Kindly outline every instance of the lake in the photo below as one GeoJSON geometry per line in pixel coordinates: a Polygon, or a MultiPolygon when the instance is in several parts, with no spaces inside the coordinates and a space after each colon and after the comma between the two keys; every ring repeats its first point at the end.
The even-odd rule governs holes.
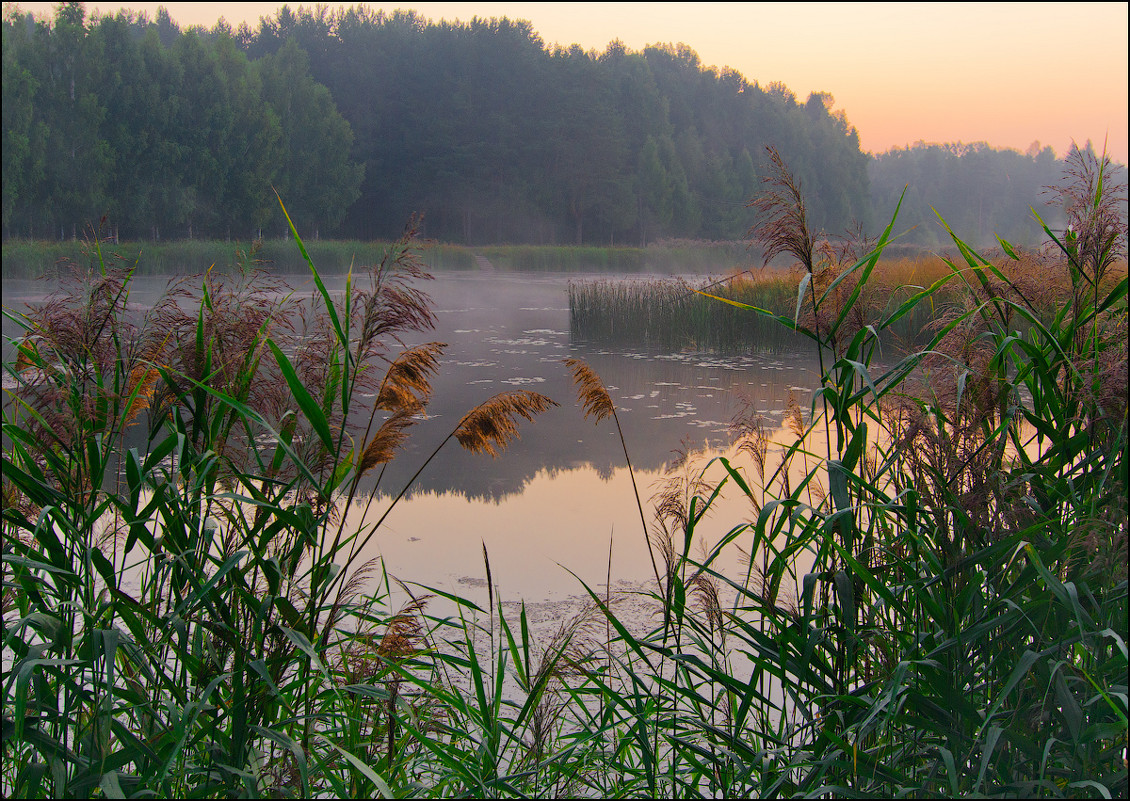
{"type": "MultiPolygon", "coordinates": [[[[820,376],[812,353],[721,355],[699,351],[650,352],[582,341],[571,335],[567,294],[568,281],[609,280],[609,274],[482,271],[441,272],[424,287],[433,298],[438,327],[417,340],[450,343],[441,359],[427,419],[414,427],[404,451],[388,468],[366,518],[373,521],[467,410],[498,392],[524,388],[547,395],[562,405],[521,426],[521,438],[498,458],[466,453],[452,439],[385,521],[364,556],[382,556],[389,575],[474,597],[485,586],[482,547],[489,550],[493,579],[504,598],[554,605],[584,595],[578,577],[597,589],[605,584],[611,536],[613,587],[637,587],[652,574],[635,499],[618,433],[611,419],[596,425],[584,419],[564,358],[583,358],[602,378],[616,404],[645,508],[663,478],[663,469],[681,448],[705,449],[699,465],[728,446],[730,422],[746,402],[784,439],[780,430],[790,392],[806,410],[820,376]]],[[[705,526],[704,536],[713,542],[752,513],[744,498],[726,496],[705,526]]],[[[51,287],[40,281],[4,281],[4,306],[14,310],[42,298],[51,287]]],[[[130,300],[142,304],[162,290],[168,279],[137,277],[130,300]]],[[[345,276],[326,276],[331,293],[343,291],[345,276]]],[[[314,290],[300,275],[289,277],[300,293],[314,290]]],[[[355,504],[349,523],[361,521],[363,505],[355,504]]],[[[717,463],[708,475],[718,480],[724,474],[717,463]]],[[[741,570],[736,551],[728,567],[741,570]]],[[[5,319],[6,338],[17,330],[5,319]]],[[[648,278],[635,274],[622,280],[648,278]]]]}

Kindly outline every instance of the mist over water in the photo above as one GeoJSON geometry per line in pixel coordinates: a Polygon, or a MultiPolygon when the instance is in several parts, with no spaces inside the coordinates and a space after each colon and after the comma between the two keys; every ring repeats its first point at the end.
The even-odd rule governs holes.
{"type": "MultiPolygon", "coordinates": [[[[489,548],[494,578],[507,597],[560,598],[584,591],[566,567],[594,587],[605,583],[610,535],[614,537],[613,584],[646,582],[651,570],[619,437],[611,420],[596,425],[584,418],[564,358],[583,358],[601,377],[614,400],[645,506],[679,450],[706,449],[698,464],[729,446],[731,421],[747,402],[774,429],[780,425],[791,391],[806,409],[819,376],[814,356],[746,354],[726,356],[701,351],[651,352],[589,343],[570,335],[567,284],[587,277],[576,273],[447,273],[425,287],[435,302],[438,328],[419,339],[449,342],[436,377],[427,420],[417,425],[404,452],[388,466],[366,520],[373,521],[468,409],[499,392],[523,388],[547,395],[562,404],[520,427],[521,437],[498,458],[469,454],[450,441],[393,511],[374,540],[389,572],[422,583],[425,575],[451,589],[468,593],[482,578],[482,544],[489,548]]],[[[708,530],[715,539],[745,519],[748,509],[740,503],[722,504],[708,530]]],[[[720,480],[723,471],[716,464],[712,477],[720,480]]]]}
{"type": "MultiPolygon", "coordinates": [[[[403,579],[468,591],[482,578],[482,544],[489,546],[495,580],[512,596],[558,599],[582,590],[565,566],[593,584],[605,582],[610,534],[615,537],[613,581],[645,582],[651,571],[621,444],[612,420],[596,425],[584,418],[564,358],[582,358],[601,376],[615,403],[645,506],[679,450],[705,450],[699,464],[728,447],[730,422],[746,405],[765,416],[770,430],[780,426],[791,391],[806,410],[819,374],[813,354],[718,354],[693,350],[659,352],[592,344],[570,334],[567,283],[608,273],[439,272],[434,280],[420,285],[432,297],[437,329],[416,335],[407,345],[430,341],[446,342],[426,419],[414,426],[403,451],[387,466],[371,504],[375,474],[350,512],[350,524],[373,523],[468,410],[499,392],[521,389],[543,393],[561,405],[520,426],[520,437],[499,458],[465,452],[452,439],[413,484],[366,550],[366,557],[383,555],[387,571],[403,579]]],[[[45,297],[53,287],[44,281],[4,281],[5,307],[18,310],[45,297]]],[[[140,308],[152,302],[167,285],[168,277],[136,277],[129,301],[140,308]]],[[[721,506],[714,537],[744,520],[745,508],[721,506]]],[[[332,294],[344,292],[345,276],[323,277],[332,294]]],[[[18,327],[5,319],[5,359],[18,327]]],[[[299,297],[314,291],[310,282],[289,278],[299,297]]],[[[143,449],[144,441],[126,444],[143,449]]]]}

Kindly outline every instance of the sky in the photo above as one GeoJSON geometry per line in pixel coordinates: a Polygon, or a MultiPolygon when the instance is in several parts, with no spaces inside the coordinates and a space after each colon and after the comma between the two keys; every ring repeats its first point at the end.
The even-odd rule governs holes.
{"type": "MultiPolygon", "coordinates": [[[[635,51],[655,43],[685,43],[697,52],[705,65],[734,68],[762,86],[781,81],[803,102],[813,90],[829,92],[859,132],[863,150],[877,153],[918,142],[978,142],[1026,151],[1033,142],[1049,145],[1061,156],[1072,142],[1091,141],[1123,164],[1128,162],[1128,3],[566,3],[426,3],[370,4],[374,9],[414,8],[429,19],[468,20],[476,16],[528,19],[547,44],[574,44],[601,51],[616,38],[635,51]]],[[[211,27],[221,15],[234,27],[246,21],[253,29],[261,16],[273,16],[280,3],[87,3],[88,13],[112,13],[123,7],[154,15],[161,4],[179,24],[211,27]]],[[[22,10],[53,16],[53,3],[18,3],[22,10]]]]}

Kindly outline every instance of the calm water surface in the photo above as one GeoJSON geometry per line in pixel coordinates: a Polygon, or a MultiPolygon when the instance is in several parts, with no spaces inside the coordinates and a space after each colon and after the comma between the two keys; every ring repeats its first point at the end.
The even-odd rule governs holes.
{"type": "MultiPolygon", "coordinates": [[[[584,592],[571,571],[595,588],[604,586],[611,538],[613,587],[638,585],[651,574],[636,503],[617,432],[610,419],[598,425],[584,419],[563,358],[582,358],[601,375],[616,403],[646,511],[666,465],[680,448],[706,449],[702,464],[727,445],[729,424],[746,398],[778,434],[790,392],[807,408],[818,374],[813,354],[724,356],[694,351],[651,353],[583,342],[570,337],[567,282],[610,275],[490,272],[442,273],[425,285],[437,312],[437,328],[415,341],[447,341],[427,420],[416,426],[405,450],[388,469],[366,518],[372,522],[466,411],[500,391],[526,388],[547,395],[562,405],[521,426],[521,437],[500,458],[464,453],[452,439],[385,521],[364,556],[381,555],[391,576],[465,594],[483,585],[482,545],[489,550],[494,581],[505,597],[542,601],[563,600],[584,592]]],[[[713,541],[752,514],[743,498],[727,496],[704,528],[703,539],[713,541]]],[[[41,299],[51,288],[40,281],[4,281],[4,306],[10,309],[41,299]]],[[[135,279],[130,301],[142,304],[162,290],[168,279],[145,277],[135,279]]],[[[345,277],[328,277],[330,291],[342,290],[345,277]]],[[[6,339],[17,329],[5,319],[5,358],[11,351],[6,339]]],[[[362,505],[349,512],[351,523],[362,521],[362,505]]],[[[720,479],[724,471],[715,463],[709,475],[720,479]]],[[[741,571],[735,554],[728,567],[741,571]]],[[[291,281],[302,291],[303,279],[291,281]]]]}

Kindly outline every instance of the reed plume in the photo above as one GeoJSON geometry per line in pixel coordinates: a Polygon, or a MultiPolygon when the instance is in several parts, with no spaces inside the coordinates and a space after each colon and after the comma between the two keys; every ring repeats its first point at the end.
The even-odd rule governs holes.
{"type": "Polygon", "coordinates": [[[615,407],[607,391],[598,375],[584,362],[578,359],[568,358],[563,361],[572,373],[574,382],[578,391],[578,400],[584,410],[586,419],[593,418],[595,424],[615,414],[615,407]]]}
{"type": "Polygon", "coordinates": [[[1105,151],[1099,157],[1088,147],[1080,148],[1073,142],[1064,160],[1065,168],[1062,183],[1044,188],[1062,209],[1067,222],[1064,238],[1071,250],[1070,258],[1088,286],[1097,287],[1111,267],[1126,255],[1127,225],[1125,192],[1127,183],[1118,180],[1117,166],[1105,151]]]}
{"type": "Polygon", "coordinates": [[[377,394],[376,407],[395,412],[401,410],[419,411],[425,406],[431,393],[430,379],[438,369],[438,357],[446,346],[446,343],[432,342],[404,350],[390,365],[377,394]]]}
{"type": "Polygon", "coordinates": [[[709,628],[712,633],[719,632],[725,638],[724,621],[724,613],[722,609],[717,581],[708,574],[699,569],[692,577],[688,583],[693,597],[699,610],[705,617],[709,628]]]}
{"type": "Polygon", "coordinates": [[[807,211],[799,181],[792,176],[776,148],[768,145],[767,150],[770,163],[770,174],[763,179],[768,189],[747,205],[756,209],[761,214],[762,220],[748,231],[748,235],[762,246],[766,265],[778,254],[789,254],[796,258],[809,274],[814,272],[814,260],[815,240],[810,230],[807,218],[807,211]]]}
{"type": "Polygon", "coordinates": [[[684,531],[696,521],[691,519],[690,512],[691,500],[696,496],[709,492],[711,488],[701,473],[694,470],[691,464],[701,453],[691,448],[685,438],[680,448],[673,451],[675,458],[667,468],[652,501],[657,518],[661,520],[669,521],[676,530],[684,531]]]}
{"type": "Polygon", "coordinates": [[[21,373],[43,362],[38,353],[34,340],[29,337],[25,337],[22,341],[17,344],[18,352],[15,370],[17,373],[21,373]],[[31,358],[33,353],[36,359],[31,358]]]}
{"type": "Polygon", "coordinates": [[[407,436],[407,428],[415,422],[414,411],[410,408],[403,408],[397,411],[380,426],[363,450],[357,473],[358,479],[374,466],[390,462],[407,436]]]}
{"type": "Polygon", "coordinates": [[[730,427],[739,452],[748,453],[753,459],[760,481],[764,486],[766,459],[769,439],[765,428],[765,417],[755,411],[752,398],[748,397],[739,398],[743,406],[732,420],[730,427]]]}
{"type": "Polygon", "coordinates": [[[499,393],[473,409],[464,416],[454,431],[454,435],[463,448],[473,453],[486,453],[497,457],[518,435],[517,416],[533,422],[535,415],[559,404],[544,395],[526,390],[499,393]]]}
{"type": "Polygon", "coordinates": [[[552,746],[554,733],[561,725],[562,714],[568,707],[571,697],[569,679],[591,676],[589,665],[600,645],[598,638],[603,620],[606,624],[608,606],[603,607],[597,602],[588,602],[580,611],[570,618],[563,620],[541,651],[540,657],[529,678],[529,687],[537,693],[537,701],[530,716],[529,735],[525,742],[527,750],[523,760],[528,764],[538,764],[552,746]]]}
{"type": "Polygon", "coordinates": [[[131,398],[126,413],[124,422],[128,424],[134,422],[141,412],[148,408],[158,379],[161,375],[160,370],[154,367],[146,368],[142,366],[138,366],[131,371],[127,396],[131,398]]]}
{"type": "Polygon", "coordinates": [[[407,436],[407,428],[414,423],[416,415],[424,410],[432,392],[430,380],[438,368],[438,357],[447,343],[431,342],[405,350],[391,363],[378,390],[373,413],[380,408],[394,413],[384,422],[372,437],[368,439],[373,423],[372,415],[363,437],[367,439],[350,494],[356,491],[357,484],[366,471],[379,464],[384,464],[390,461],[407,436]]]}
{"type": "Polygon", "coordinates": [[[432,595],[423,595],[403,605],[395,616],[388,621],[386,628],[375,653],[383,660],[402,660],[412,657],[421,650],[419,645],[423,639],[424,628],[421,618],[432,595]]]}
{"type": "MultiPolygon", "coordinates": [[[[353,601],[359,597],[374,574],[381,559],[380,555],[369,559],[356,570],[348,574],[348,578],[343,583],[330,610],[325,626],[326,631],[331,630],[342,612],[346,610],[353,601]]],[[[339,575],[345,576],[349,566],[348,562],[342,569],[339,575]]]]}
{"type": "Polygon", "coordinates": [[[794,392],[790,390],[787,403],[786,423],[789,429],[799,441],[804,439],[806,427],[803,412],[797,400],[794,392]]]}

